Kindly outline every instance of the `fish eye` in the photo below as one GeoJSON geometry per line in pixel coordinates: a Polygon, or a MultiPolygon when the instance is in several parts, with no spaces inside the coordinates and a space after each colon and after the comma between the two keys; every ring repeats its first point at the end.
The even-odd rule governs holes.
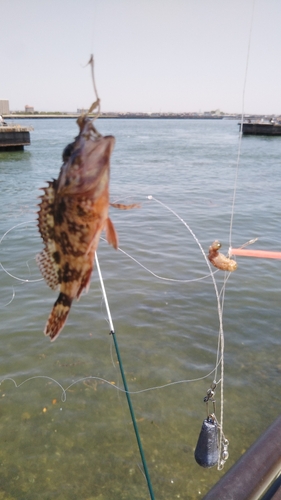
{"type": "Polygon", "coordinates": [[[74,149],[74,144],[75,144],[74,142],[69,144],[64,148],[62,155],[63,162],[66,162],[70,157],[74,149]]]}

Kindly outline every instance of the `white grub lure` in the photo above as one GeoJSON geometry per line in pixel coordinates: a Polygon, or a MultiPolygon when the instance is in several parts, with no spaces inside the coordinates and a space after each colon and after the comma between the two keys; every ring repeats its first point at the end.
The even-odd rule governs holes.
{"type": "MultiPolygon", "coordinates": [[[[79,299],[83,290],[88,291],[93,267],[94,258],[102,231],[105,230],[108,243],[118,249],[118,238],[113,224],[108,216],[109,205],[116,206],[109,203],[109,190],[110,158],[116,139],[112,136],[103,136],[97,132],[91,119],[85,114],[78,117],[79,135],[63,150],[63,162],[58,179],[48,182],[48,186],[44,188],[38,212],[38,227],[44,243],[44,248],[36,258],[41,272],[47,284],[54,290],[59,290],[59,295],[54,305],[46,324],[44,332],[53,341],[58,336],[66,321],[73,299],[79,299]]],[[[139,205],[128,206],[119,204],[115,208],[124,209],[133,208],[139,205]]],[[[99,100],[90,108],[91,112],[99,103],[99,100]]]]}
{"type": "Polygon", "coordinates": [[[218,251],[221,247],[221,243],[217,240],[216,239],[210,247],[209,248],[208,260],[216,267],[221,270],[231,272],[235,271],[237,269],[237,265],[236,261],[232,259],[227,257],[218,251]]]}

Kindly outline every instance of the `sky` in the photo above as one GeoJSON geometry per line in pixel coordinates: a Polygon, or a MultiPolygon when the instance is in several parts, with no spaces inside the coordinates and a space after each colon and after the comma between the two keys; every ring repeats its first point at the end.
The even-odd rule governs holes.
{"type": "Polygon", "coordinates": [[[103,112],[201,112],[219,109],[227,113],[241,113],[244,105],[244,113],[271,114],[281,114],[281,0],[0,0],[1,25],[0,32],[0,99],[8,99],[12,111],[23,110],[27,104],[39,111],[75,111],[79,108],[88,108],[95,99],[89,66],[85,66],[93,52],[95,60],[95,77],[103,112]]]}

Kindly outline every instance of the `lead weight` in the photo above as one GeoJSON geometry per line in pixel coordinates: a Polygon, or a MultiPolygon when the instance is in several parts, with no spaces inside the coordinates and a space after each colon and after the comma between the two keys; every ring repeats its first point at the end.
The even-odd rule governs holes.
{"type": "Polygon", "coordinates": [[[206,468],[210,468],[218,464],[219,457],[218,434],[218,426],[216,420],[210,414],[203,422],[201,430],[195,451],[195,459],[197,463],[201,466],[206,468]]]}

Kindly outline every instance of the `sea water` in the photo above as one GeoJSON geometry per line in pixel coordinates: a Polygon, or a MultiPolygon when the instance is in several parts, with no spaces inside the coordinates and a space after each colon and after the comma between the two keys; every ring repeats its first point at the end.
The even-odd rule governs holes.
{"type": "MultiPolygon", "coordinates": [[[[239,138],[237,122],[232,120],[146,120],[99,119],[97,126],[101,133],[117,137],[112,157],[110,190],[112,202],[140,203],[141,208],[124,212],[112,208],[109,213],[119,235],[119,252],[102,240],[98,250],[99,261],[115,330],[150,476],[156,499],[199,499],[212,487],[281,412],[280,380],[281,375],[280,298],[281,261],[238,257],[238,268],[226,282],[223,321],[225,340],[224,406],[224,432],[229,442],[229,458],[222,472],[200,468],[194,460],[194,450],[207,409],[203,399],[213,380],[216,361],[219,326],[217,299],[205,258],[187,225],[192,229],[206,253],[214,239],[220,239],[225,255],[230,245],[237,248],[253,238],[259,238],[252,248],[280,251],[281,167],[281,138],[242,137],[240,161],[237,169],[239,138]],[[236,193],[231,239],[230,225],[235,185],[236,193]],[[169,384],[194,379],[198,381],[169,384]]],[[[1,312],[0,385],[0,499],[112,500],[148,499],[149,495],[130,416],[123,387],[97,271],[93,272],[89,293],[73,304],[66,326],[54,344],[43,335],[44,326],[57,295],[44,282],[35,263],[35,256],[43,247],[37,226],[36,215],[41,187],[58,176],[63,148],[79,133],[73,119],[17,120],[33,127],[30,146],[23,152],[0,153],[1,208],[0,245],[0,306],[1,312]]],[[[219,292],[224,283],[225,274],[218,270],[214,275],[219,292]]],[[[217,392],[217,417],[220,418],[220,388],[217,392]]]]}

